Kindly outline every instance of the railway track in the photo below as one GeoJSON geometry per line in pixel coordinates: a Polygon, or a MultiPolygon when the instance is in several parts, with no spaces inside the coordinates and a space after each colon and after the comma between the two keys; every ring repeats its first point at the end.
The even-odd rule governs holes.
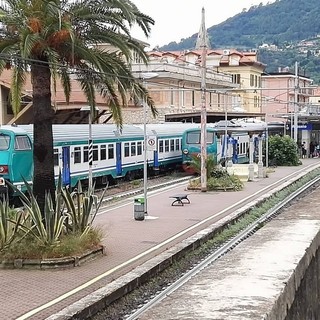
{"type": "MultiPolygon", "coordinates": [[[[105,206],[116,201],[130,197],[134,195],[139,194],[143,192],[143,179],[138,179],[140,180],[122,182],[116,185],[108,187],[106,195],[103,201],[103,205],[105,206]]],[[[193,177],[192,175],[188,175],[184,173],[172,173],[168,175],[164,175],[156,176],[148,178],[148,191],[150,191],[172,185],[186,181],[193,177]]],[[[104,189],[100,188],[96,190],[97,195],[102,194],[104,189]]]]}
{"type": "MultiPolygon", "coordinates": [[[[204,258],[202,255],[202,261],[195,263],[193,260],[183,273],[179,275],[178,279],[167,279],[166,284],[160,288],[153,283],[152,287],[154,287],[157,292],[148,291],[148,287],[140,289],[143,291],[147,291],[147,295],[141,294],[141,291],[136,294],[133,293],[133,299],[136,300],[136,305],[131,312],[126,312],[116,319],[122,319],[131,320],[136,319],[153,306],[161,301],[165,297],[176,290],[192,277],[198,273],[220,257],[226,254],[240,243],[251,235],[262,226],[279,213],[282,209],[290,204],[290,203],[315,186],[319,184],[319,178],[317,177],[307,183],[303,183],[304,185],[294,192],[290,191],[291,194],[280,201],[252,223],[244,229],[239,232],[233,237],[221,245],[215,247],[211,253],[204,258]]],[[[280,192],[281,188],[277,189],[279,184],[285,183],[288,188],[296,179],[300,172],[297,172],[277,182],[277,185],[272,185],[257,193],[255,196],[265,193],[266,198],[270,197],[269,191],[273,189],[280,192]]],[[[101,319],[113,319],[105,314],[102,315],[104,316],[98,315],[92,319],[96,320],[101,319]]],[[[248,204],[248,208],[252,209],[256,205],[248,204]]],[[[128,306],[130,298],[130,297],[125,299],[128,306]]],[[[301,177],[306,174],[301,171],[300,173],[301,177]]],[[[118,301],[121,309],[121,301],[118,301]]],[[[116,308],[116,306],[112,306],[111,309],[116,308]]],[[[121,315],[121,312],[116,311],[121,315]]],[[[247,201],[248,203],[248,199],[243,199],[247,201]]],[[[312,169],[310,165],[310,170],[312,169]]],[[[241,204],[243,205],[245,201],[241,204]]]]}

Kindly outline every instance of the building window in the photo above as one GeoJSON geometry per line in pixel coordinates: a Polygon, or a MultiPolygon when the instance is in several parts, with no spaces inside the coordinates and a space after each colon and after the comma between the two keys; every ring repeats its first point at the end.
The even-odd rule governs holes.
{"type": "Polygon", "coordinates": [[[192,106],[195,106],[195,92],[196,91],[192,90],[192,106]]]}
{"type": "Polygon", "coordinates": [[[170,88],[170,105],[173,106],[174,106],[174,92],[173,88],[170,88]]]}
{"type": "Polygon", "coordinates": [[[232,82],[235,84],[240,84],[241,79],[240,74],[232,74],[232,82]]]}
{"type": "Polygon", "coordinates": [[[250,86],[253,87],[254,85],[254,75],[251,74],[250,77],[250,86]]]}

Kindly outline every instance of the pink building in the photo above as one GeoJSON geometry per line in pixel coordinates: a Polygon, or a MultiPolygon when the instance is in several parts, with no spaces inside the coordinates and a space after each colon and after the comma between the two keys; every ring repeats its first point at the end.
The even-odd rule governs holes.
{"type": "Polygon", "coordinates": [[[297,80],[295,75],[286,69],[277,73],[264,74],[262,77],[262,112],[266,114],[266,122],[282,122],[286,123],[293,119],[292,118],[294,112],[300,112],[309,104],[309,99],[313,94],[312,80],[305,76],[298,75],[297,80]]]}

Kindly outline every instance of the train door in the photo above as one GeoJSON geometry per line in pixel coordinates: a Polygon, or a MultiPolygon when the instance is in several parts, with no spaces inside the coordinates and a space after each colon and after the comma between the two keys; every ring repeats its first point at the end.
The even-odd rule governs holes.
{"type": "Polygon", "coordinates": [[[121,176],[122,174],[122,159],[121,144],[122,143],[118,142],[116,144],[116,174],[117,176],[121,176]]]}
{"type": "Polygon", "coordinates": [[[69,185],[70,185],[71,180],[70,177],[70,147],[66,146],[68,147],[62,147],[62,182],[64,186],[69,185]]]}

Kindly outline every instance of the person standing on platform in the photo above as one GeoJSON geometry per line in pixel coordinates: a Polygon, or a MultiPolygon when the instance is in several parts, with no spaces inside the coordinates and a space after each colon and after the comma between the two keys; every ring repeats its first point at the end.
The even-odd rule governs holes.
{"type": "Polygon", "coordinates": [[[305,142],[304,141],[301,147],[302,154],[302,158],[306,158],[307,151],[305,142]]]}
{"type": "Polygon", "coordinates": [[[316,145],[315,144],[312,140],[310,143],[309,150],[309,158],[312,158],[314,155],[316,145]]]}

